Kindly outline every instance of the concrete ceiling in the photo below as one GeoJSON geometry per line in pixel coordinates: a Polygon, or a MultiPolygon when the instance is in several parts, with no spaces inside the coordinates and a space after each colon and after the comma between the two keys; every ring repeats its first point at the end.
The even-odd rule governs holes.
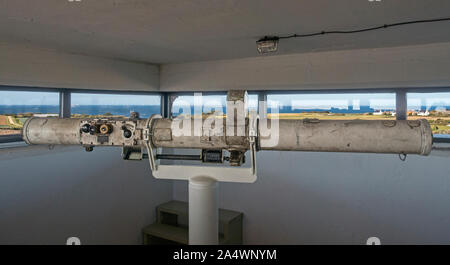
{"type": "MultiPolygon", "coordinates": [[[[0,42],[12,43],[68,52],[152,63],[170,63],[226,59],[258,56],[254,42],[260,37],[266,35],[283,35],[295,33],[307,33],[325,30],[354,29],[408,20],[436,18],[450,16],[450,0],[382,0],[376,3],[365,0],[218,0],[81,0],[81,2],[70,2],[66,0],[0,0],[0,42]]],[[[298,53],[316,51],[382,47],[419,44],[450,41],[450,22],[436,23],[406,26],[399,28],[347,35],[332,35],[298,39],[281,40],[279,54],[298,53]]]]}

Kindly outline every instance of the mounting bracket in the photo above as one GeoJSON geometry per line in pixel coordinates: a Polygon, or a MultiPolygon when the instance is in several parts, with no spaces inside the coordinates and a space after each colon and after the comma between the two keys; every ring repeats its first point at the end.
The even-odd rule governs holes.
{"type": "Polygon", "coordinates": [[[257,178],[256,151],[257,124],[258,116],[250,117],[249,123],[250,163],[250,167],[225,167],[203,166],[181,165],[159,165],[156,160],[157,151],[152,145],[151,140],[152,136],[150,130],[153,120],[161,118],[161,115],[155,114],[148,119],[146,128],[144,131],[144,138],[149,157],[150,168],[151,168],[153,177],[160,179],[188,180],[194,177],[201,176],[208,176],[220,182],[228,182],[251,183],[255,182],[257,178]]]}

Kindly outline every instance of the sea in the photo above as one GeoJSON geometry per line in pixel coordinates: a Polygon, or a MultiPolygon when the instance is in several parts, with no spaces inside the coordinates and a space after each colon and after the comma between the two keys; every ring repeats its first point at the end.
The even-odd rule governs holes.
{"type": "MultiPolygon", "coordinates": [[[[108,113],[115,115],[119,115],[127,117],[130,115],[130,112],[139,112],[140,117],[144,118],[156,113],[160,113],[160,105],[73,105],[71,109],[72,114],[78,114],[101,115],[108,113]]],[[[354,113],[352,114],[364,113],[368,113],[376,111],[396,111],[392,108],[378,109],[374,109],[369,106],[361,106],[357,109],[354,109],[351,105],[348,109],[342,108],[320,109],[293,109],[289,106],[283,106],[279,111],[279,113],[290,113],[313,112],[323,112],[347,114],[354,113]]],[[[38,113],[52,114],[59,112],[59,105],[0,105],[0,114],[38,113]]],[[[267,113],[272,113],[276,110],[269,108],[267,113]]],[[[445,108],[450,111],[450,105],[445,108]]],[[[191,107],[192,114],[195,108],[191,107]]],[[[422,107],[421,109],[426,109],[426,107],[422,107]]],[[[429,110],[433,110],[433,108],[428,108],[429,110]]],[[[181,113],[173,113],[175,114],[180,114],[181,113]]]]}
{"type": "MultiPolygon", "coordinates": [[[[147,106],[141,105],[76,105],[71,107],[71,114],[78,114],[101,115],[108,113],[115,115],[119,115],[128,117],[130,114],[130,112],[139,112],[141,118],[146,118],[155,113],[160,113],[160,105],[151,105],[147,106]]],[[[50,114],[59,113],[59,105],[0,105],[0,114],[8,114],[31,113],[41,113],[50,114]]]]}

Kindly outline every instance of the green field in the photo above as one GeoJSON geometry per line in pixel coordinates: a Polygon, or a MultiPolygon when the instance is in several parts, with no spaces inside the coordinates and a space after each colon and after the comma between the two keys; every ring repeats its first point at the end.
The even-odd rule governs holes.
{"type": "MultiPolygon", "coordinates": [[[[389,115],[382,115],[360,114],[346,114],[324,113],[281,113],[278,115],[274,115],[268,114],[268,118],[272,118],[277,116],[281,119],[310,119],[333,120],[391,120],[395,120],[395,116],[389,115]]],[[[433,134],[450,134],[450,115],[431,114],[430,116],[408,116],[408,120],[426,119],[430,124],[433,134]]]]}

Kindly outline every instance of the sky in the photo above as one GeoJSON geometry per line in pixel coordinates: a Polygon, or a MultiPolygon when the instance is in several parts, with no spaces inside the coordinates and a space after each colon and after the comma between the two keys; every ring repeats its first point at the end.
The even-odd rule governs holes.
{"type": "MultiPolygon", "coordinates": [[[[71,93],[71,105],[156,105],[160,104],[160,96],[154,95],[126,95],[114,94],[116,95],[108,94],[93,94],[71,93]]],[[[55,92],[28,92],[6,91],[0,91],[0,105],[59,105],[59,93],[55,92]]]]}
{"type": "Polygon", "coordinates": [[[114,94],[116,95],[108,94],[91,94],[71,93],[71,106],[78,105],[160,105],[160,96],[156,95],[128,95],[114,94]]]}
{"type": "Polygon", "coordinates": [[[0,105],[59,105],[59,93],[41,92],[28,92],[6,91],[0,91],[0,105]]]}

